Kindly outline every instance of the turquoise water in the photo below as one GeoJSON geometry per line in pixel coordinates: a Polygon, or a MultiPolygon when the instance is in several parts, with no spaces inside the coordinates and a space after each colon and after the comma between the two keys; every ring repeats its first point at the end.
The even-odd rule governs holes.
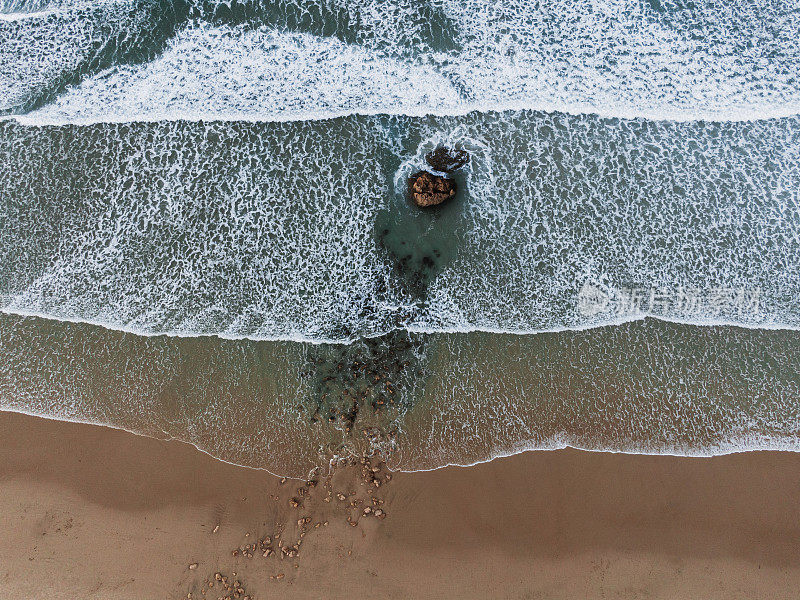
{"type": "Polygon", "coordinates": [[[797,449],[800,258],[800,12],[794,3],[537,2],[188,2],[0,0],[0,326],[3,348],[0,406],[14,410],[95,422],[188,441],[223,459],[293,474],[334,456],[379,447],[402,469],[473,463],[524,449],[564,446],[643,452],[702,454],[761,448],[797,449]],[[424,154],[440,146],[468,151],[471,160],[455,175],[460,192],[454,202],[421,212],[405,198],[406,178],[425,166],[424,154]]]}

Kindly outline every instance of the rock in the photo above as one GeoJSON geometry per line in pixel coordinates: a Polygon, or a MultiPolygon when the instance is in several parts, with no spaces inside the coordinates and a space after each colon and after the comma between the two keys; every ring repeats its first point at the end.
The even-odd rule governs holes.
{"type": "Polygon", "coordinates": [[[192,563],[188,566],[189,570],[193,570],[197,569],[198,565],[198,563],[192,563]]]}
{"type": "Polygon", "coordinates": [[[425,159],[428,164],[437,171],[447,173],[451,173],[463,167],[469,160],[469,154],[464,150],[452,150],[448,148],[440,146],[433,151],[426,154],[425,159]]]}
{"type": "Polygon", "coordinates": [[[426,171],[421,171],[411,176],[408,181],[408,189],[410,197],[418,207],[428,207],[438,205],[454,197],[456,192],[456,184],[455,180],[430,173],[426,171]]]}

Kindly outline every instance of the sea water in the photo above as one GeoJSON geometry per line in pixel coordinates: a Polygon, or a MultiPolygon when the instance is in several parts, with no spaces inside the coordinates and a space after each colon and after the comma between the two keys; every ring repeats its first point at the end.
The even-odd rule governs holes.
{"type": "Polygon", "coordinates": [[[223,460],[300,475],[334,455],[380,447],[397,467],[410,470],[476,462],[527,449],[564,447],[655,453],[704,454],[763,448],[799,449],[798,418],[800,296],[800,7],[790,2],[381,2],[186,2],[5,0],[0,6],[0,397],[2,408],[109,425],[190,442],[223,460]],[[425,154],[441,146],[466,150],[471,160],[455,175],[460,194],[448,205],[420,212],[406,198],[406,178],[426,166],[425,154]]]}

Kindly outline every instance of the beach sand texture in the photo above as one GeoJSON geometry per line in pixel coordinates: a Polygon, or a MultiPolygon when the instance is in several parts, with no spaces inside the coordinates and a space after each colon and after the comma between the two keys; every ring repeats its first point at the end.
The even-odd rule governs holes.
{"type": "MultiPolygon", "coordinates": [[[[211,589],[204,587],[219,572],[253,598],[687,598],[796,598],[800,583],[800,453],[754,452],[707,458],[590,453],[573,450],[529,452],[468,468],[450,468],[410,474],[397,473],[378,490],[387,518],[362,517],[351,527],[341,501],[317,502],[306,508],[294,508],[287,501],[300,482],[220,462],[181,442],[157,440],[103,427],[46,420],[13,413],[0,413],[0,512],[3,530],[0,545],[0,598],[140,599],[225,597],[221,582],[211,589]],[[297,557],[232,556],[232,551],[263,538],[279,524],[286,540],[297,538],[297,518],[310,517],[309,533],[297,557]]],[[[332,484],[333,494],[360,486],[360,470],[338,472],[332,484]]]]}

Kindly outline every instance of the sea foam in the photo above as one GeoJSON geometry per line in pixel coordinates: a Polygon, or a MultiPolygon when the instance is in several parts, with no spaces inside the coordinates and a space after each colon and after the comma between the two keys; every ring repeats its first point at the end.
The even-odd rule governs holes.
{"type": "Polygon", "coordinates": [[[3,41],[0,45],[0,107],[29,124],[175,119],[292,120],[358,114],[463,114],[470,111],[538,109],[609,116],[677,119],[745,120],[793,115],[800,107],[796,60],[800,53],[800,16],[793,2],[659,2],[610,1],[533,3],[526,0],[419,2],[298,3],[290,2],[162,2],[152,1],[101,4],[0,25],[3,41]]]}

